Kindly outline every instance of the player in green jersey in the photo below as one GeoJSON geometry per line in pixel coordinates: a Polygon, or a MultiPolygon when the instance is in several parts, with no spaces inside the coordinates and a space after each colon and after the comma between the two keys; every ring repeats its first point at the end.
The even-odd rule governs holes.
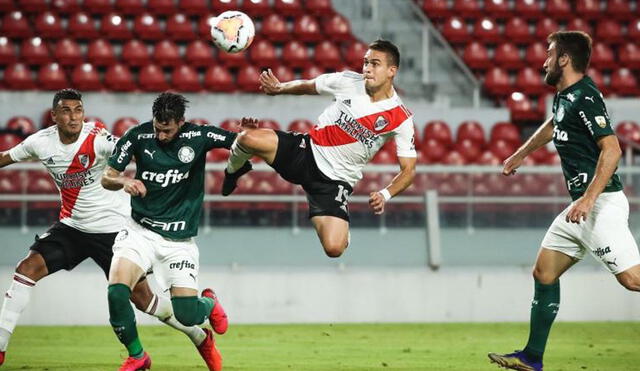
{"type": "MultiPolygon", "coordinates": [[[[208,317],[214,331],[219,334],[225,333],[228,324],[226,315],[211,289],[205,289],[198,298],[198,286],[199,252],[193,238],[197,233],[204,194],[204,174],[206,152],[214,148],[229,148],[237,135],[214,126],[200,126],[184,121],[184,114],[187,101],[181,94],[163,93],[156,98],[153,105],[153,120],[131,128],[117,143],[102,180],[102,185],[109,190],[123,189],[131,195],[131,218],[117,236],[114,245],[114,257],[110,270],[108,294],[110,321],[119,339],[127,348],[130,355],[120,369],[124,371],[150,368],[151,361],[138,339],[134,315],[129,300],[131,287],[152,268],[161,286],[170,291],[175,318],[185,326],[201,325],[208,317]],[[136,173],[134,179],[121,174],[133,157],[136,161],[136,173]]],[[[210,370],[221,370],[221,357],[212,342],[210,358],[206,360],[210,370]]]]}
{"type": "Polygon", "coordinates": [[[548,37],[548,57],[544,64],[545,82],[557,89],[553,105],[553,113],[525,143],[512,156],[505,160],[503,174],[508,176],[514,174],[526,156],[552,140],[559,153],[566,184],[573,201],[553,222],[543,240],[534,268],[535,292],[531,310],[530,332],[528,342],[524,350],[504,355],[490,353],[489,358],[503,367],[519,370],[542,370],[542,360],[550,329],[559,309],[560,296],[559,277],[588,252],[603,264],[626,289],[640,292],[640,256],[635,240],[628,227],[629,204],[616,171],[621,155],[620,146],[612,128],[602,95],[589,77],[585,75],[591,53],[591,38],[585,33],[578,31],[558,31],[548,37]]]}

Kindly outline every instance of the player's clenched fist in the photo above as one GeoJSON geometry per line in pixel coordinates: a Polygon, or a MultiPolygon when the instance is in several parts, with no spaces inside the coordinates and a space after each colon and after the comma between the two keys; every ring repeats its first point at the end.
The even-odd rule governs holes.
{"type": "Polygon", "coordinates": [[[374,214],[379,215],[383,213],[384,211],[385,199],[383,195],[379,192],[370,192],[369,204],[374,213],[374,214]]]}
{"type": "Polygon", "coordinates": [[[134,179],[130,179],[125,183],[124,188],[125,192],[126,192],[132,196],[136,196],[145,197],[147,191],[145,186],[140,180],[134,179]]]}

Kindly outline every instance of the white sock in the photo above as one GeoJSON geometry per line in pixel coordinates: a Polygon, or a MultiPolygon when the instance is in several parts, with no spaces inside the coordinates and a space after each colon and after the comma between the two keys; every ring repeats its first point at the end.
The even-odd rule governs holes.
{"type": "Polygon", "coordinates": [[[24,309],[29,303],[32,289],[36,282],[25,276],[14,272],[13,281],[6,293],[0,314],[0,351],[6,351],[10,337],[14,330],[20,316],[24,309]]]}
{"type": "Polygon", "coordinates": [[[186,327],[176,320],[173,315],[173,311],[171,303],[167,297],[154,295],[148,307],[144,312],[153,316],[154,316],[164,323],[186,334],[197,347],[206,339],[206,334],[203,329],[197,326],[186,327]]]}
{"type": "Polygon", "coordinates": [[[228,160],[226,171],[230,174],[235,172],[243,166],[245,162],[249,160],[252,156],[252,154],[238,144],[236,139],[233,143],[230,150],[230,156],[228,160]]]}

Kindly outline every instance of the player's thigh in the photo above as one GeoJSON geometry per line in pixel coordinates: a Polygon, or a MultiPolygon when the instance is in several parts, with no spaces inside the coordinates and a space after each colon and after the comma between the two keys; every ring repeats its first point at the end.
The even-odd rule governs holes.
{"type": "Polygon", "coordinates": [[[170,289],[173,296],[174,288],[178,293],[183,291],[179,289],[185,289],[194,294],[189,296],[197,295],[198,283],[199,261],[199,253],[197,245],[193,239],[189,239],[184,241],[164,241],[158,249],[157,257],[153,267],[157,282],[163,290],[170,289]]]}
{"type": "Polygon", "coordinates": [[[273,129],[263,129],[257,128],[259,129],[252,129],[246,130],[240,133],[237,140],[242,147],[250,151],[263,158],[268,163],[272,163],[275,157],[278,146],[278,137],[273,129]]]}
{"type": "Polygon", "coordinates": [[[539,251],[534,267],[533,275],[537,281],[546,284],[551,284],[557,281],[563,273],[567,271],[572,266],[579,261],[579,260],[563,252],[543,247],[539,251]]]}
{"type": "Polygon", "coordinates": [[[92,234],[84,233],[83,239],[84,241],[83,245],[87,248],[89,256],[102,270],[107,278],[108,280],[111,263],[113,258],[113,246],[118,233],[102,233],[92,234]]]}
{"type": "MultiPolygon", "coordinates": [[[[30,250],[40,255],[46,266],[47,275],[52,274],[62,269],[71,270],[88,257],[86,247],[81,244],[78,240],[78,231],[62,223],[57,222],[44,233],[36,237],[34,243],[31,245],[30,250]]],[[[26,258],[31,262],[31,255],[26,258]]],[[[41,261],[35,257],[37,262],[41,261]]],[[[18,269],[23,270],[19,266],[18,269]]]]}
{"type": "Polygon", "coordinates": [[[110,267],[109,274],[109,284],[123,283],[133,288],[142,276],[151,269],[155,255],[154,242],[148,237],[148,233],[152,233],[136,223],[132,221],[128,221],[120,232],[116,235],[113,247],[113,256],[110,267]]]}

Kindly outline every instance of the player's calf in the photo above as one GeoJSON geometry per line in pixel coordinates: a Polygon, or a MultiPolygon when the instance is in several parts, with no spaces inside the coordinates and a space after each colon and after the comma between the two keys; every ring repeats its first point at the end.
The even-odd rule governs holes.
{"type": "Polygon", "coordinates": [[[622,286],[631,291],[640,291],[640,265],[636,265],[623,272],[616,275],[617,280],[619,281],[622,286]]]}

